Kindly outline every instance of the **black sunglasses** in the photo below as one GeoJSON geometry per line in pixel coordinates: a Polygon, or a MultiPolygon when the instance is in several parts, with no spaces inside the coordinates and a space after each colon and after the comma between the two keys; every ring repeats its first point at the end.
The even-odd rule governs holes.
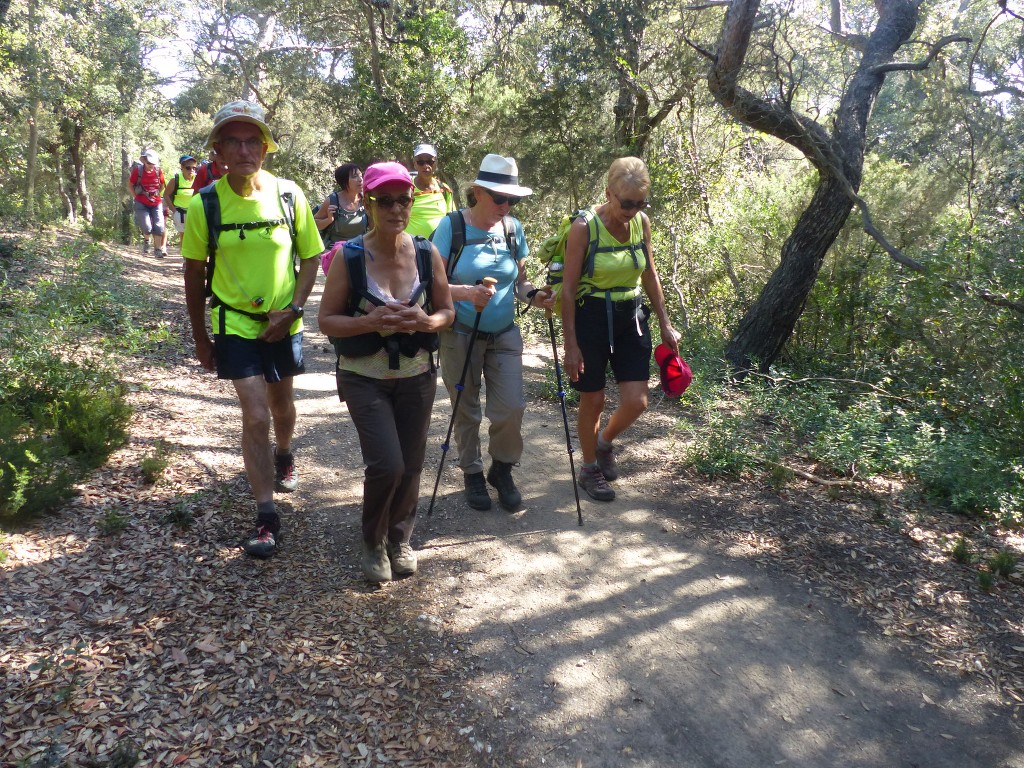
{"type": "Polygon", "coordinates": [[[616,194],[615,196],[618,201],[620,206],[625,210],[631,210],[633,209],[642,210],[646,208],[650,205],[650,201],[648,199],[636,200],[638,201],[630,200],[625,200],[621,198],[616,194]]]}
{"type": "Polygon", "coordinates": [[[417,158],[415,161],[416,165],[435,165],[437,160],[433,158],[421,159],[417,158]]]}
{"type": "Polygon", "coordinates": [[[489,189],[484,188],[487,193],[492,199],[496,205],[503,205],[507,203],[510,207],[517,205],[521,200],[523,198],[497,194],[489,189]]]}
{"type": "Polygon", "coordinates": [[[408,195],[403,195],[398,197],[384,196],[376,197],[378,196],[367,195],[367,199],[373,202],[380,207],[386,209],[390,209],[397,203],[402,209],[409,208],[413,202],[413,198],[408,195]]]}

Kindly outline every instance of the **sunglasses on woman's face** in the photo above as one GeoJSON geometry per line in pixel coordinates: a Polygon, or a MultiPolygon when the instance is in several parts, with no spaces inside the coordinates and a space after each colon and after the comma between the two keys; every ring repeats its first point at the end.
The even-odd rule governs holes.
{"type": "Polygon", "coordinates": [[[616,194],[615,196],[620,206],[625,210],[631,210],[635,209],[640,210],[647,208],[650,204],[649,199],[633,200],[625,200],[621,198],[616,194]]]}
{"type": "Polygon", "coordinates": [[[415,161],[416,165],[420,166],[435,165],[436,163],[436,159],[427,157],[425,158],[416,158],[415,161]]]}
{"type": "Polygon", "coordinates": [[[401,209],[409,208],[413,202],[413,198],[408,195],[403,195],[398,197],[384,196],[378,196],[367,195],[367,198],[378,206],[384,209],[390,209],[397,204],[401,209]]]}
{"type": "Polygon", "coordinates": [[[520,202],[522,198],[497,194],[487,188],[487,194],[491,197],[495,204],[499,206],[507,203],[511,207],[516,205],[520,202]]]}

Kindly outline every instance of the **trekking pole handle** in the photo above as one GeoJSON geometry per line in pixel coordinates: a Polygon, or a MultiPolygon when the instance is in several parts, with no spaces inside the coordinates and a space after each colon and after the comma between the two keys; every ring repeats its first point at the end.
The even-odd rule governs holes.
{"type": "Polygon", "coordinates": [[[487,276],[478,281],[478,284],[482,284],[486,287],[491,288],[497,284],[497,279],[489,276],[487,276]]]}

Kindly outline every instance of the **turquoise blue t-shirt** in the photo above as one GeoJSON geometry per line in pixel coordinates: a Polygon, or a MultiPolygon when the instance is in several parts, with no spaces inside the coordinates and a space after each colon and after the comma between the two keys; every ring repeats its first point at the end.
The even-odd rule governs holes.
{"type": "MultiPolygon", "coordinates": [[[[495,294],[482,312],[479,330],[485,333],[492,333],[506,329],[515,321],[515,300],[513,289],[518,273],[518,263],[528,256],[529,250],[521,223],[513,218],[517,254],[515,260],[510,253],[501,220],[488,232],[466,223],[466,245],[455,263],[455,269],[448,279],[451,284],[473,285],[486,276],[496,278],[495,294]]],[[[441,220],[431,239],[447,265],[452,239],[451,219],[447,216],[441,220]]],[[[455,304],[457,321],[469,326],[475,322],[476,309],[472,302],[458,300],[455,304]]]]}

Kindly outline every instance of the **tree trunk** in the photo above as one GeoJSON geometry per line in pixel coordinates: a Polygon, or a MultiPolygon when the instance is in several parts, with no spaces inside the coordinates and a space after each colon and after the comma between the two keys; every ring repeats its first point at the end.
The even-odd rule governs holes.
{"type": "Polygon", "coordinates": [[[726,357],[736,371],[741,373],[755,364],[761,373],[767,373],[771,363],[777,359],[802,314],[808,297],[816,281],[825,256],[844,225],[852,208],[852,201],[836,181],[832,179],[821,183],[784,245],[780,265],[772,274],[757,299],[744,315],[726,351],[726,357]]]}
{"type": "MultiPolygon", "coordinates": [[[[41,102],[39,95],[39,68],[31,65],[30,82],[30,95],[31,103],[28,124],[28,143],[26,163],[25,197],[23,207],[25,217],[30,221],[34,219],[36,214],[35,203],[39,138],[38,123],[38,118],[41,102]]],[[[30,56],[32,61],[36,61],[36,43],[38,31],[37,6],[36,0],[29,0],[28,12],[30,35],[30,56]]]]}
{"type": "Polygon", "coordinates": [[[746,312],[725,354],[740,376],[754,364],[765,373],[791,336],[816,281],[823,259],[847,220],[862,179],[867,124],[870,112],[884,81],[885,66],[910,37],[916,26],[919,0],[875,0],[879,20],[863,45],[862,57],[841,98],[831,133],[812,119],[794,112],[784,99],[758,96],[739,85],[760,0],[734,0],[728,8],[719,39],[718,51],[708,79],[712,94],[736,119],[760,131],[774,136],[798,148],[817,169],[820,178],[815,194],[784,245],[780,265],[767,282],[757,300],[746,312]]]}
{"type": "MultiPolygon", "coordinates": [[[[130,245],[132,241],[132,230],[133,198],[129,196],[121,195],[122,202],[119,220],[119,228],[122,243],[130,245]]],[[[129,178],[131,165],[133,158],[128,148],[128,138],[122,129],[121,163],[122,177],[121,189],[125,190],[129,178]]]]}
{"type": "Polygon", "coordinates": [[[53,144],[48,148],[53,158],[56,175],[58,193],[62,200],[64,205],[65,220],[70,224],[75,224],[77,220],[75,201],[68,190],[66,182],[66,167],[62,153],[62,149],[58,144],[53,144]]]}
{"type": "Polygon", "coordinates": [[[83,128],[76,122],[69,131],[71,140],[68,147],[73,169],[76,195],[79,203],[81,216],[89,224],[93,224],[94,212],[86,182],[86,173],[82,149],[83,128]]]}

